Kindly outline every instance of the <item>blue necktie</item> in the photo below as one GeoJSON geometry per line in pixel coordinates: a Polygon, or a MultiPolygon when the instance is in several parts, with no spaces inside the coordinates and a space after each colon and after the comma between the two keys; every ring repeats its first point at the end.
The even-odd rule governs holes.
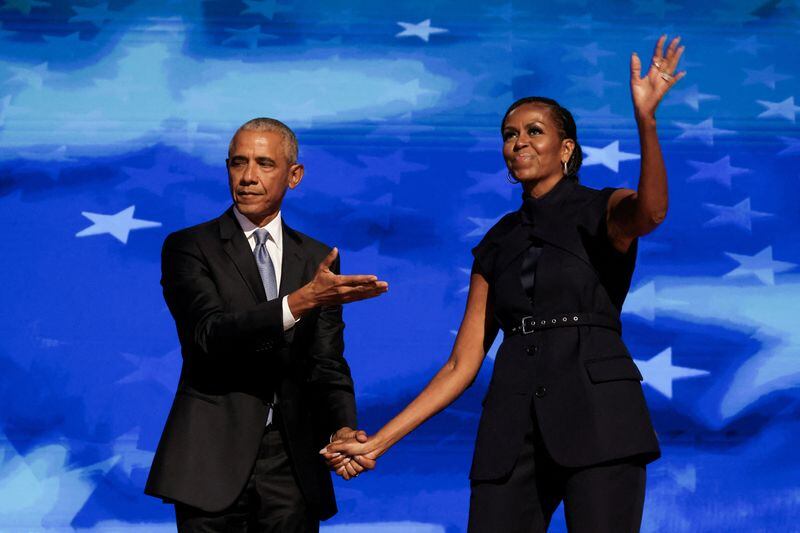
{"type": "MultiPolygon", "coordinates": [[[[268,301],[277,298],[278,294],[275,270],[271,259],[266,248],[266,243],[269,238],[269,232],[264,228],[260,228],[255,230],[254,234],[256,242],[254,253],[259,271],[268,301]]],[[[273,422],[273,407],[277,402],[277,396],[273,393],[273,400],[269,408],[266,423],[267,427],[273,422]]]]}
{"type": "Polygon", "coordinates": [[[254,231],[256,243],[254,253],[259,271],[268,301],[277,298],[278,293],[275,269],[266,247],[267,240],[269,239],[269,232],[264,228],[259,228],[254,231]]]}

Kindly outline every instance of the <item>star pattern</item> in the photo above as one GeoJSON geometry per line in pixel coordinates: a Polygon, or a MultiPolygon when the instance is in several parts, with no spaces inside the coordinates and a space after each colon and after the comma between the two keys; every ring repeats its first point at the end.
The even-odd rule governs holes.
{"type": "Polygon", "coordinates": [[[732,206],[719,205],[708,203],[702,204],[708,209],[715,213],[714,217],[706,222],[703,226],[710,227],[714,227],[728,225],[732,225],[746,230],[752,232],[752,220],[774,216],[770,213],[756,211],[751,209],[750,197],[746,199],[732,206]]]}
{"type": "Polygon", "coordinates": [[[135,207],[133,205],[117,213],[110,215],[101,214],[85,211],[80,214],[92,221],[92,225],[76,233],[76,237],[84,237],[105,234],[109,234],[124,244],[127,243],[130,232],[134,230],[147,228],[160,227],[162,223],[134,218],[135,207]]]}
{"type": "Polygon", "coordinates": [[[489,229],[497,223],[502,217],[502,215],[495,218],[467,217],[467,220],[474,224],[476,227],[471,231],[464,236],[466,237],[481,237],[487,233],[489,229]]]}
{"type": "Polygon", "coordinates": [[[583,59],[592,65],[597,66],[599,58],[604,57],[612,56],[615,54],[610,51],[601,49],[596,41],[594,42],[583,46],[577,46],[567,45],[566,48],[571,51],[563,57],[566,59],[583,59]]]}
{"type": "Polygon", "coordinates": [[[397,22],[404,30],[396,34],[396,37],[417,37],[427,43],[429,40],[431,35],[444,33],[448,31],[448,29],[431,26],[431,19],[426,19],[421,22],[414,24],[415,23],[397,22]]]}
{"type": "Polygon", "coordinates": [[[678,135],[677,139],[698,140],[709,146],[713,146],[715,137],[719,135],[731,135],[735,133],[734,131],[714,127],[713,117],[696,124],[676,121],[673,123],[683,130],[681,134],[678,135]]]}
{"type": "Polygon", "coordinates": [[[719,96],[700,92],[697,84],[695,84],[683,90],[677,89],[671,90],[668,94],[668,101],[672,103],[683,103],[695,111],[699,110],[700,102],[707,101],[719,100],[719,96]]]}
{"type": "Polygon", "coordinates": [[[243,29],[226,28],[225,32],[231,35],[222,41],[223,45],[237,44],[242,45],[249,49],[253,49],[258,48],[260,42],[264,40],[273,40],[278,38],[276,36],[262,33],[260,24],[243,29]]]}
{"type": "Polygon", "coordinates": [[[589,76],[569,75],[568,78],[574,83],[568,90],[568,92],[580,92],[587,91],[592,93],[596,96],[600,98],[604,97],[606,88],[621,86],[619,82],[606,80],[603,72],[598,72],[597,74],[589,76]]]}
{"type": "Polygon", "coordinates": [[[380,176],[396,184],[400,183],[404,175],[411,173],[419,172],[428,168],[424,165],[407,161],[403,156],[403,152],[399,150],[391,153],[390,155],[377,157],[359,155],[358,158],[368,168],[368,174],[380,176]]]}
{"type": "Polygon", "coordinates": [[[767,108],[766,110],[758,115],[759,118],[768,118],[772,117],[785,118],[795,124],[796,118],[796,113],[800,110],[800,106],[795,105],[794,101],[794,97],[790,97],[780,102],[774,102],[762,100],[756,100],[759,104],[767,108]]]}
{"type": "Polygon", "coordinates": [[[672,362],[672,349],[670,346],[655,356],[648,360],[635,360],[644,379],[644,383],[648,385],[669,399],[673,399],[673,389],[675,381],[695,377],[707,376],[711,373],[705,370],[674,365],[672,362]]]}
{"type": "Polygon", "coordinates": [[[97,27],[110,20],[113,18],[109,9],[109,4],[106,2],[90,7],[72,5],[71,8],[76,14],[69,19],[70,22],[75,23],[86,22],[97,27]]]}
{"type": "Polygon", "coordinates": [[[795,268],[798,264],[782,261],[774,260],[772,246],[768,246],[754,255],[750,256],[726,252],[724,253],[740,265],[723,276],[726,278],[734,278],[750,276],[754,276],[765,285],[775,285],[775,274],[789,271],[795,268]]]}
{"type": "Polygon", "coordinates": [[[243,2],[247,7],[240,13],[244,15],[249,14],[255,14],[260,15],[269,20],[272,20],[277,12],[288,11],[288,9],[282,6],[275,0],[243,0],[243,2]]]}
{"type": "Polygon", "coordinates": [[[619,141],[614,141],[602,148],[586,146],[582,146],[585,158],[583,162],[583,166],[602,165],[615,172],[619,172],[619,163],[623,161],[639,160],[641,155],[625,152],[619,150],[619,141]]]}
{"type": "Polygon", "coordinates": [[[747,77],[743,83],[745,85],[762,84],[771,89],[775,89],[778,82],[786,80],[792,79],[792,76],[776,73],[774,65],[770,65],[761,70],[743,69],[746,73],[747,77]]]}
{"type": "Polygon", "coordinates": [[[725,186],[730,189],[733,176],[739,175],[751,172],[750,169],[732,166],[730,162],[730,156],[724,156],[724,157],[712,163],[696,161],[687,161],[697,172],[687,178],[687,181],[713,181],[725,186]]]}

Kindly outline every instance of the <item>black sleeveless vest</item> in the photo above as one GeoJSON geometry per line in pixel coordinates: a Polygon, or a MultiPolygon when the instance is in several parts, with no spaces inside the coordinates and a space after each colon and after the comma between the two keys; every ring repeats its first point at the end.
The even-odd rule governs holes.
{"type": "Polygon", "coordinates": [[[607,236],[606,215],[608,199],[615,189],[594,190],[569,179],[563,179],[540,199],[525,198],[520,209],[503,217],[474,249],[474,271],[482,275],[490,285],[489,305],[505,337],[497,356],[479,427],[471,478],[477,480],[498,479],[509,473],[516,459],[531,416],[535,416],[548,452],[558,463],[568,467],[585,466],[630,456],[641,456],[644,461],[652,461],[661,454],[641,389],[641,376],[621,338],[619,316],[635,267],[636,241],[625,254],[616,251],[607,236]],[[536,255],[533,288],[528,283],[531,255],[536,255]],[[542,248],[532,253],[531,246],[542,248]]]}

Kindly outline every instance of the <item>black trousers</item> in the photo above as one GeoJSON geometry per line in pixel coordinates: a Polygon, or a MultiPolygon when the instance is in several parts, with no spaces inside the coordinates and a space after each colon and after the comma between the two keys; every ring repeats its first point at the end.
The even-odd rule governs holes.
{"type": "Polygon", "coordinates": [[[174,504],[178,533],[318,533],[320,520],[308,509],[293,472],[280,433],[274,426],[265,431],[254,467],[243,491],[230,507],[218,513],[210,513],[178,503],[174,504]]]}
{"type": "Polygon", "coordinates": [[[633,458],[581,468],[566,468],[555,463],[546,450],[532,411],[531,427],[525,437],[520,455],[511,473],[504,480],[472,482],[470,503],[468,533],[537,533],[547,531],[552,515],[563,500],[567,527],[571,533],[634,533],[640,530],[645,492],[646,468],[644,463],[633,458]]]}

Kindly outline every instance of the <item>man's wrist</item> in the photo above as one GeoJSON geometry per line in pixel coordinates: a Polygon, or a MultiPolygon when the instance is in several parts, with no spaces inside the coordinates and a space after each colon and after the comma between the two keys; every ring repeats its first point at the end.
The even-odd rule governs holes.
{"type": "Polygon", "coordinates": [[[302,317],[317,305],[313,297],[313,290],[308,283],[304,286],[288,295],[287,301],[291,314],[297,319],[302,317]]]}

